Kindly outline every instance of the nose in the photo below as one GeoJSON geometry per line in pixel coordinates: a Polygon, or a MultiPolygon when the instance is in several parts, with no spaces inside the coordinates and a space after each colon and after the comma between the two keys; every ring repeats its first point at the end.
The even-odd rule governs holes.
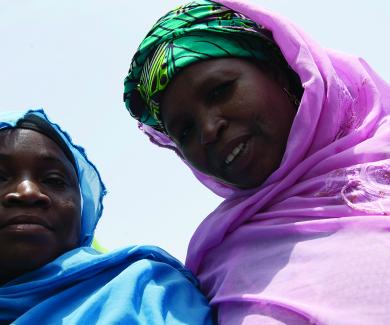
{"type": "Polygon", "coordinates": [[[42,193],[38,184],[33,181],[29,180],[23,180],[18,183],[14,189],[5,194],[4,199],[4,203],[7,205],[33,205],[46,206],[50,204],[50,198],[46,194],[42,193]]]}
{"type": "Polygon", "coordinates": [[[215,142],[218,138],[222,132],[227,126],[228,124],[227,120],[223,117],[219,115],[211,114],[209,114],[203,118],[201,128],[201,143],[202,145],[206,145],[215,142]]]}

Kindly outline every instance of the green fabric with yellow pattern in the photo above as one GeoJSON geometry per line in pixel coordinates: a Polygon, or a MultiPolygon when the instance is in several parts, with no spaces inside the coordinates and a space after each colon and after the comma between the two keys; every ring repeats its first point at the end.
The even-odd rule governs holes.
{"type": "Polygon", "coordinates": [[[127,108],[133,117],[146,124],[164,132],[160,117],[160,101],[162,93],[175,75],[183,68],[198,61],[224,57],[234,57],[249,58],[261,60],[268,60],[275,55],[281,57],[279,50],[266,30],[262,27],[242,15],[231,10],[217,3],[205,0],[197,0],[171,11],[156,23],[140,45],[138,50],[134,56],[128,75],[125,80],[125,88],[124,99],[127,108]]]}

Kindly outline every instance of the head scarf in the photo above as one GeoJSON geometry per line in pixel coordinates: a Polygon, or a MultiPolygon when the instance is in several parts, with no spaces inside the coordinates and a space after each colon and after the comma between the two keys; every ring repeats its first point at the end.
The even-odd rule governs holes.
{"type": "Polygon", "coordinates": [[[92,243],[93,235],[98,221],[102,215],[103,207],[102,203],[106,190],[99,173],[93,163],[89,161],[83,148],[72,143],[71,137],[56,124],[50,121],[43,110],[27,110],[29,111],[2,113],[0,115],[0,129],[11,128],[26,128],[35,130],[44,134],[52,139],[57,143],[67,156],[72,163],[76,170],[78,177],[82,203],[81,221],[80,246],[87,246],[92,243]]]}
{"type": "Polygon", "coordinates": [[[278,48],[272,40],[272,35],[260,25],[242,15],[211,1],[199,0],[182,6],[170,12],[159,20],[141,43],[137,52],[134,56],[129,73],[125,80],[125,87],[124,100],[131,115],[143,123],[165,132],[160,117],[160,105],[161,95],[175,75],[183,68],[198,61],[224,57],[237,57],[270,62],[284,68],[288,77],[294,80],[296,75],[289,69],[278,48]]]}
{"type": "MultiPolygon", "coordinates": [[[[276,323],[303,324],[390,324],[390,268],[390,226],[390,86],[377,75],[364,60],[331,50],[325,50],[287,19],[241,0],[220,0],[219,3],[263,26],[271,32],[289,66],[299,75],[304,91],[289,137],[284,156],[279,168],[258,188],[244,190],[225,185],[212,177],[193,170],[198,179],[214,192],[227,199],[203,221],[194,234],[189,245],[186,263],[199,278],[203,289],[217,310],[220,323],[272,324],[276,323]]],[[[175,149],[173,142],[163,134],[146,125],[140,125],[153,142],[161,146],[175,149]]]]}

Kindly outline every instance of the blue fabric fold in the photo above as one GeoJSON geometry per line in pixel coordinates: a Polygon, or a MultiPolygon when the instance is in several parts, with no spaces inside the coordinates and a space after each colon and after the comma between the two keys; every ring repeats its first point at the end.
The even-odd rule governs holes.
{"type": "Polygon", "coordinates": [[[208,303],[197,287],[197,281],[188,270],[184,269],[181,263],[159,248],[150,246],[133,246],[103,254],[89,247],[81,247],[67,253],[41,268],[17,278],[0,288],[0,322],[6,324],[124,324],[212,324],[208,303]]]}

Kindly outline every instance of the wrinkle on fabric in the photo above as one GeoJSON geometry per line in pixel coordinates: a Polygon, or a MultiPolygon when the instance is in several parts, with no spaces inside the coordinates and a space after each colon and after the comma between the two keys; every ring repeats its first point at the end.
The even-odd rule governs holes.
{"type": "Polygon", "coordinates": [[[38,270],[26,274],[0,287],[0,323],[13,324],[123,324],[211,324],[210,313],[207,301],[197,288],[197,280],[179,262],[157,247],[147,246],[132,246],[104,254],[100,253],[89,247],[81,247],[68,252],[38,270]]]}
{"type": "MultiPolygon", "coordinates": [[[[273,37],[288,63],[300,77],[304,90],[300,105],[292,126],[284,156],[279,168],[257,189],[243,190],[229,186],[190,167],[197,178],[212,191],[225,198],[224,202],[202,222],[191,239],[186,264],[200,279],[202,289],[218,312],[220,324],[390,324],[390,152],[390,86],[376,74],[363,59],[323,48],[289,20],[247,2],[236,0],[222,0],[218,2],[244,15],[272,32],[273,37]]],[[[148,126],[140,124],[140,128],[157,144],[178,151],[169,138],[148,126]]]]}

